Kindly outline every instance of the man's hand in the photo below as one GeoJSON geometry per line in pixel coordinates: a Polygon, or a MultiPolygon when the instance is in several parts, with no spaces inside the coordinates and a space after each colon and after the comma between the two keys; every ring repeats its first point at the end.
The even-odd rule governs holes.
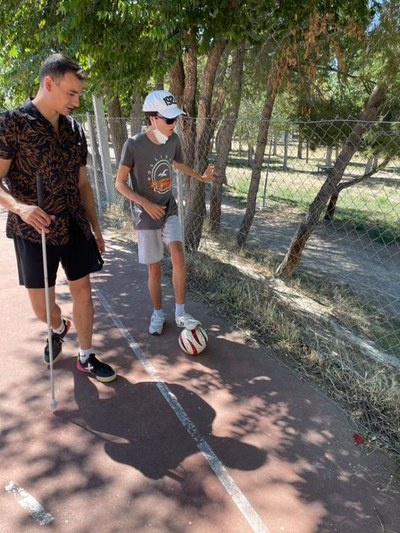
{"type": "Polygon", "coordinates": [[[214,165],[208,165],[208,166],[205,172],[202,177],[202,181],[206,183],[208,183],[214,181],[215,177],[215,169],[214,165]]]}
{"type": "Polygon", "coordinates": [[[40,233],[43,231],[46,233],[49,233],[51,223],[56,219],[55,215],[49,215],[38,206],[23,205],[18,207],[18,214],[24,222],[32,226],[40,233]]]}
{"type": "Polygon", "coordinates": [[[162,219],[165,215],[165,206],[161,206],[159,205],[146,200],[146,201],[142,203],[142,206],[152,219],[157,220],[158,220],[162,219]]]}
{"type": "Polygon", "coordinates": [[[99,252],[102,254],[105,252],[105,242],[103,237],[101,231],[98,231],[94,233],[94,235],[99,252]]]}

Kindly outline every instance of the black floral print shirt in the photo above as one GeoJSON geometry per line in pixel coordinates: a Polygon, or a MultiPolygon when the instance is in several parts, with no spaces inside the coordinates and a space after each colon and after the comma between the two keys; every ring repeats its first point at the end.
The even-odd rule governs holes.
{"type": "MultiPolygon", "coordinates": [[[[37,175],[41,176],[43,181],[44,203],[44,211],[56,217],[50,228],[50,232],[46,236],[46,242],[51,245],[62,245],[68,243],[69,223],[71,217],[75,219],[89,240],[91,233],[91,228],[81,201],[78,184],[80,167],[86,165],[87,147],[85,136],[81,126],[73,117],[60,115],[58,134],[50,122],[42,115],[31,101],[27,101],[20,107],[0,114],[0,158],[13,160],[5,181],[13,197],[26,204],[38,206],[37,189],[37,175]]],[[[41,236],[33,227],[23,221],[17,214],[9,212],[6,230],[7,237],[11,238],[17,235],[34,242],[41,242],[41,236]]]]}

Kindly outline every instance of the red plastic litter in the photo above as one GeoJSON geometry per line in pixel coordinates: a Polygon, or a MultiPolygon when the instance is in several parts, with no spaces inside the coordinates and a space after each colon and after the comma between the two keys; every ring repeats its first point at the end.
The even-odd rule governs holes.
{"type": "Polygon", "coordinates": [[[353,439],[356,444],[362,444],[366,441],[365,440],[361,434],[356,433],[353,435],[353,439]]]}

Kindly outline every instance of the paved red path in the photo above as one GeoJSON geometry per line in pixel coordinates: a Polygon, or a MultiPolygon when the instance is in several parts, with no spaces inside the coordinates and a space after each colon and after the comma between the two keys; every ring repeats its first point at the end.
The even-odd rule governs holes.
{"type": "MultiPolygon", "coordinates": [[[[34,319],[25,290],[17,286],[13,245],[4,235],[5,213],[0,211],[0,333],[1,337],[0,410],[1,432],[0,455],[0,533],[37,532],[48,528],[55,532],[143,532],[244,533],[253,531],[301,533],[328,532],[400,532],[399,490],[390,481],[396,466],[391,459],[377,452],[368,456],[353,443],[354,426],[334,403],[299,378],[267,352],[251,346],[229,324],[198,303],[190,302],[188,310],[202,320],[211,338],[206,352],[197,358],[186,356],[178,349],[171,289],[165,288],[169,324],[161,338],[147,335],[149,309],[144,268],[138,266],[134,247],[109,234],[105,269],[93,278],[96,291],[96,326],[94,344],[101,358],[113,364],[120,377],[110,386],[95,382],[75,370],[76,336],[72,329],[64,345],[64,357],[54,370],[58,409],[53,413],[49,407],[50,397],[48,373],[41,360],[46,328],[34,319]]],[[[65,278],[60,276],[58,290],[65,315],[72,312],[65,278]]]]}

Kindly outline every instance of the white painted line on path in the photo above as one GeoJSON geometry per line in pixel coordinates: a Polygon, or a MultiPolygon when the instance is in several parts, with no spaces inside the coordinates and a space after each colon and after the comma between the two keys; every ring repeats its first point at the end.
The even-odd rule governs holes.
{"type": "Polygon", "coordinates": [[[14,496],[18,501],[19,505],[25,509],[28,510],[31,515],[41,526],[50,523],[54,518],[54,516],[47,512],[39,502],[25,490],[12,481],[10,481],[5,488],[6,492],[14,496]]]}
{"type": "Polygon", "coordinates": [[[228,493],[247,522],[255,533],[268,533],[268,529],[263,523],[261,519],[221,462],[215,453],[198,430],[165,382],[162,381],[155,368],[146,356],[132,336],[117,316],[100,289],[95,286],[95,293],[104,308],[116,326],[125,338],[134,354],[142,364],[149,375],[156,384],[161,393],[172,409],[188,433],[194,440],[201,453],[209,465],[216,475],[218,479],[228,493]]]}

